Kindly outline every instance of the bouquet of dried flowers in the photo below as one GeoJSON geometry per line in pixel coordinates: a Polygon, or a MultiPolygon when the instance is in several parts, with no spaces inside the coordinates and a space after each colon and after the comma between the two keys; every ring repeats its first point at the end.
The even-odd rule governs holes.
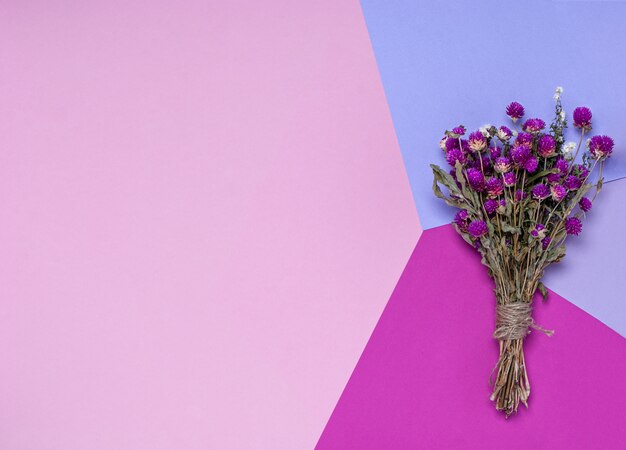
{"type": "Polygon", "coordinates": [[[513,121],[512,129],[487,125],[465,137],[467,128],[459,126],[447,131],[439,144],[451,168],[449,172],[431,164],[434,175],[433,191],[449,205],[461,209],[456,214],[453,225],[466,242],[478,250],[495,283],[496,309],[496,327],[493,337],[499,341],[500,355],[494,370],[495,376],[491,398],[507,417],[517,410],[520,402],[527,406],[530,390],[522,343],[532,327],[551,336],[552,332],[539,326],[532,319],[532,298],[538,289],[546,299],[547,292],[541,280],[546,267],[563,259],[566,250],[565,242],[568,235],[578,235],[582,229],[581,219],[588,213],[603,184],[602,170],[605,160],[611,156],[615,144],[609,136],[597,135],[587,139],[581,160],[577,159],[586,136],[592,129],[592,113],[588,107],[577,107],[573,113],[573,124],[581,132],[578,143],[564,141],[567,119],[561,103],[562,88],[558,87],[555,94],[555,116],[548,129],[543,119],[531,118],[519,124],[525,112],[522,104],[511,102],[505,112],[513,121]],[[599,172],[593,183],[589,177],[597,166],[599,172]],[[593,186],[596,191],[591,199],[585,196],[593,186]]]}

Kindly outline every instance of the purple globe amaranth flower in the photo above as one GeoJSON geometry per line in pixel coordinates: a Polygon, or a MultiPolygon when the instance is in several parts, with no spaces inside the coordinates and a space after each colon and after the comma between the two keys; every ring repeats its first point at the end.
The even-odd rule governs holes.
{"type": "Polygon", "coordinates": [[[514,101],[509,104],[506,108],[506,114],[511,118],[513,122],[515,122],[519,119],[524,116],[525,110],[524,112],[524,107],[519,103],[514,101]]]}
{"type": "Polygon", "coordinates": [[[536,184],[532,189],[532,196],[533,198],[541,200],[546,198],[550,196],[550,190],[546,185],[542,184],[536,184]]]}
{"type": "Polygon", "coordinates": [[[489,216],[492,216],[496,211],[499,206],[499,202],[497,200],[493,199],[489,199],[484,202],[484,206],[485,210],[489,216]]]}
{"type": "Polygon", "coordinates": [[[592,206],[592,201],[587,198],[588,197],[583,197],[579,202],[579,206],[582,211],[586,213],[587,212],[591,210],[592,206]]]}
{"type": "Polygon", "coordinates": [[[475,190],[480,192],[484,190],[485,186],[485,181],[484,177],[482,173],[479,169],[473,168],[469,168],[467,171],[467,175],[468,181],[471,187],[475,190]]]}
{"type": "Polygon", "coordinates": [[[582,230],[582,223],[578,218],[574,217],[570,217],[565,220],[565,229],[567,234],[570,235],[579,235],[582,230]]]}
{"type": "Polygon", "coordinates": [[[461,150],[457,148],[458,149],[453,149],[447,152],[446,157],[446,161],[453,167],[455,167],[456,162],[459,161],[464,166],[467,161],[467,159],[465,153],[461,150]]]}
{"type": "Polygon", "coordinates": [[[568,191],[563,185],[559,184],[555,184],[550,187],[550,189],[552,198],[556,201],[561,201],[567,195],[568,191]]]}
{"type": "Polygon", "coordinates": [[[546,180],[551,184],[557,183],[561,180],[561,176],[563,176],[559,173],[551,173],[546,176],[546,180]]]}
{"type": "Polygon", "coordinates": [[[536,118],[532,118],[525,121],[522,127],[526,132],[531,133],[536,133],[544,129],[546,125],[544,121],[542,119],[536,118]]]}
{"type": "Polygon", "coordinates": [[[573,191],[577,190],[578,189],[582,186],[582,180],[576,176],[572,175],[569,175],[565,180],[564,185],[568,190],[573,191]]]}
{"type": "Polygon", "coordinates": [[[582,107],[578,107],[574,109],[573,114],[573,118],[574,126],[582,129],[588,131],[591,129],[591,125],[592,113],[590,109],[584,106],[582,107]]]}
{"type": "Polygon", "coordinates": [[[494,146],[489,149],[491,159],[496,159],[500,157],[502,153],[502,149],[500,147],[494,146]]]}
{"type": "Polygon", "coordinates": [[[465,210],[461,210],[456,213],[454,220],[454,222],[462,232],[467,230],[468,220],[469,215],[467,211],[465,210]]]}
{"type": "Polygon", "coordinates": [[[515,201],[519,201],[518,202],[523,200],[526,199],[527,195],[527,193],[520,189],[518,189],[515,193],[515,201]]]}
{"type": "Polygon", "coordinates": [[[473,131],[469,136],[468,142],[470,151],[475,152],[480,152],[484,150],[487,146],[487,141],[484,135],[479,131],[473,131]]]}
{"type": "Polygon", "coordinates": [[[590,139],[588,144],[590,153],[594,159],[599,159],[608,158],[613,151],[614,143],[613,139],[608,136],[601,135],[597,136],[594,136],[590,139]]]}
{"type": "Polygon", "coordinates": [[[546,230],[545,232],[545,227],[543,224],[537,223],[530,233],[532,237],[540,239],[543,239],[545,236],[546,230]]]}
{"type": "Polygon", "coordinates": [[[589,173],[589,169],[583,165],[581,164],[575,164],[572,168],[572,172],[577,175],[577,176],[583,180],[584,180],[588,177],[589,173]]]}
{"type": "Polygon", "coordinates": [[[526,163],[531,154],[531,149],[527,144],[523,144],[513,148],[510,153],[512,159],[516,166],[521,167],[526,163]]]}
{"type": "Polygon", "coordinates": [[[564,159],[558,159],[556,162],[554,167],[562,174],[567,174],[570,168],[568,162],[564,159]]]}
{"type": "Polygon", "coordinates": [[[461,125],[457,127],[455,127],[452,129],[452,133],[458,136],[462,136],[465,134],[466,130],[467,129],[463,126],[461,125]]]}
{"type": "Polygon", "coordinates": [[[486,182],[486,191],[489,196],[493,197],[497,197],[503,193],[503,186],[502,181],[498,178],[494,177],[490,177],[486,182]]]}
{"type": "Polygon", "coordinates": [[[523,132],[519,132],[517,136],[514,146],[526,145],[531,148],[532,144],[533,138],[531,134],[523,132]]]}
{"type": "Polygon", "coordinates": [[[511,162],[509,158],[507,157],[498,157],[495,161],[494,166],[494,170],[498,173],[505,173],[509,171],[511,167],[511,162]]]}
{"type": "Polygon", "coordinates": [[[503,181],[505,186],[510,187],[515,185],[516,183],[516,176],[514,172],[508,172],[503,175],[503,181]]]}
{"type": "Polygon", "coordinates": [[[537,147],[537,151],[539,155],[545,158],[552,156],[555,152],[556,147],[556,143],[553,137],[549,135],[544,135],[539,139],[537,147]]]}
{"type": "Polygon", "coordinates": [[[531,156],[524,162],[524,167],[527,172],[532,173],[536,171],[538,167],[538,161],[536,157],[532,156],[531,156]]]}
{"type": "Polygon", "coordinates": [[[551,238],[547,236],[543,238],[541,242],[542,242],[542,249],[545,250],[547,249],[551,241],[551,238]]]}
{"type": "Polygon", "coordinates": [[[488,230],[487,224],[481,220],[475,220],[468,225],[467,230],[470,235],[475,238],[479,238],[487,234],[488,230]]]}
{"type": "Polygon", "coordinates": [[[498,130],[497,135],[500,140],[504,143],[505,143],[509,141],[513,134],[511,130],[507,127],[505,126],[501,126],[498,130]]]}

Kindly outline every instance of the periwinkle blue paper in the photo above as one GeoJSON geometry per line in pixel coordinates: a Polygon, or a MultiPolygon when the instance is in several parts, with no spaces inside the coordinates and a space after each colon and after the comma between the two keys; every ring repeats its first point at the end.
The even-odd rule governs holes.
{"type": "MultiPolygon", "coordinates": [[[[569,237],[567,241],[567,254],[563,261],[548,268],[543,281],[551,289],[626,337],[626,303],[625,299],[626,287],[626,178],[607,184],[595,201],[592,209],[583,221],[583,231],[579,237],[569,237]]],[[[549,328],[550,324],[541,324],[549,328]]]]}
{"type": "MultiPolygon", "coordinates": [[[[510,125],[503,108],[514,99],[525,106],[528,117],[540,117],[550,122],[553,116],[553,94],[556,86],[564,86],[563,103],[571,124],[571,113],[576,106],[588,105],[594,113],[593,134],[610,134],[616,141],[615,155],[606,166],[604,173],[607,180],[614,180],[626,175],[626,3],[613,2],[485,1],[452,1],[432,2],[409,0],[361,0],[362,7],[423,229],[451,222],[453,211],[433,196],[430,163],[446,164],[437,145],[444,130],[463,123],[471,130],[487,123],[510,125]]],[[[570,127],[568,140],[577,140],[579,135],[570,127]]]]}

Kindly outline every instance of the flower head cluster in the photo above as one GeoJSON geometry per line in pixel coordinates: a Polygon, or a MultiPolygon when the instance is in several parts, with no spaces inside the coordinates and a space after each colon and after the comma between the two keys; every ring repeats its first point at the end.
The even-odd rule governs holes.
{"type": "MultiPolygon", "coordinates": [[[[583,230],[580,218],[592,208],[592,201],[583,195],[590,189],[589,175],[597,163],[600,167],[613,153],[615,144],[611,137],[603,135],[591,136],[586,143],[586,150],[575,142],[565,142],[564,133],[567,123],[561,103],[562,88],[557,88],[554,95],[556,115],[549,125],[542,119],[536,117],[525,119],[519,132],[514,132],[505,125],[497,126],[485,125],[469,133],[464,126],[459,125],[446,132],[439,145],[447,162],[452,168],[449,174],[441,175],[438,180],[450,189],[448,203],[458,205],[460,209],[454,219],[455,226],[483,253],[490,246],[482,238],[497,232],[497,242],[507,243],[524,241],[546,252],[561,246],[564,234],[577,235],[583,230]]],[[[574,109],[573,122],[582,137],[591,130],[592,112],[585,106],[574,109]]],[[[511,102],[506,108],[506,113],[514,124],[524,117],[526,111],[519,102],[511,102]]]]}

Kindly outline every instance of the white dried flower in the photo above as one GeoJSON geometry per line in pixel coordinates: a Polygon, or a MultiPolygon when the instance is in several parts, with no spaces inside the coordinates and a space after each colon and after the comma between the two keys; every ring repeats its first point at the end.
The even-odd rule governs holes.
{"type": "Polygon", "coordinates": [[[479,131],[486,137],[489,137],[489,132],[488,130],[493,126],[490,124],[486,124],[481,127],[479,127],[479,131]]]}
{"type": "Polygon", "coordinates": [[[571,141],[564,144],[562,150],[565,160],[569,160],[573,159],[575,148],[576,150],[577,143],[571,141]]]}
{"type": "Polygon", "coordinates": [[[558,86],[555,91],[555,93],[553,97],[555,101],[557,101],[559,100],[562,93],[563,93],[563,88],[559,86],[558,86]]]}

